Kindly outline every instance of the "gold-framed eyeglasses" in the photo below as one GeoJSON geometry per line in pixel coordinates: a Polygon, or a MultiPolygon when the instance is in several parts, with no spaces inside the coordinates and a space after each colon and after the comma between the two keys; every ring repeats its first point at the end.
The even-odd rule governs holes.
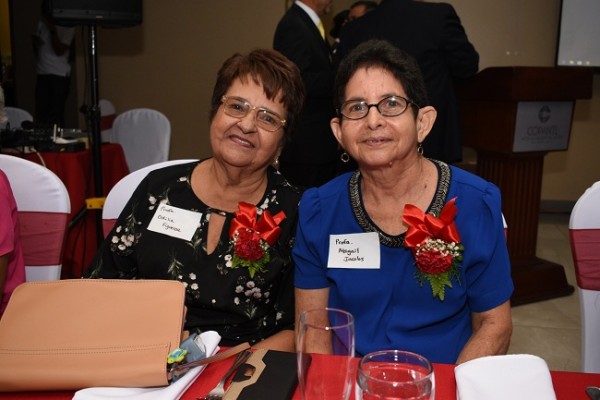
{"type": "Polygon", "coordinates": [[[384,98],[377,103],[370,104],[361,100],[350,100],[345,102],[337,109],[338,115],[340,115],[351,120],[358,120],[367,116],[372,106],[376,108],[382,116],[391,117],[398,116],[405,112],[409,105],[413,105],[419,108],[414,102],[401,96],[392,95],[384,98]]]}
{"type": "Polygon", "coordinates": [[[239,97],[231,96],[222,96],[221,100],[225,114],[237,118],[244,118],[250,111],[255,110],[257,111],[255,117],[255,122],[257,126],[265,130],[273,132],[285,126],[286,120],[282,119],[278,114],[268,109],[254,106],[244,99],[239,97]]]}

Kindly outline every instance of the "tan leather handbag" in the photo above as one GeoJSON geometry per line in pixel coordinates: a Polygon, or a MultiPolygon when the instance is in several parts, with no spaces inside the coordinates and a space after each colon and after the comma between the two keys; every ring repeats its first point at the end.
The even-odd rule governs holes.
{"type": "Polygon", "coordinates": [[[162,280],[127,280],[76,279],[41,282],[27,282],[16,288],[0,321],[0,391],[74,390],[96,386],[146,387],[167,385],[167,355],[180,344],[184,319],[184,287],[181,282],[162,280]]]}

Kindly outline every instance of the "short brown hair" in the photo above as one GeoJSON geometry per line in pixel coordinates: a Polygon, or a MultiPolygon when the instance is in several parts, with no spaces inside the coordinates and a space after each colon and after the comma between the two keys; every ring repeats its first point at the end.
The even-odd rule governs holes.
{"type": "Polygon", "coordinates": [[[217,79],[213,91],[209,116],[210,121],[212,121],[221,103],[221,98],[236,79],[244,80],[251,78],[257,84],[262,86],[265,94],[271,100],[275,100],[277,96],[281,94],[281,101],[286,110],[284,133],[284,138],[288,139],[296,124],[304,102],[304,85],[298,67],[279,52],[269,49],[257,49],[245,54],[235,54],[224,62],[217,75],[217,79]]]}

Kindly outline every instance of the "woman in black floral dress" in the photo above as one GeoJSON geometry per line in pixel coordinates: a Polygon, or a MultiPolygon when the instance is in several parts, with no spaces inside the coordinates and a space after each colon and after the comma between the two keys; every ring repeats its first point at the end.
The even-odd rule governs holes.
{"type": "Polygon", "coordinates": [[[274,50],[255,50],[247,54],[231,56],[221,67],[213,93],[210,114],[210,139],[213,157],[197,162],[166,167],[152,172],[140,183],[85,274],[89,278],[150,279],[180,280],[185,285],[187,314],[185,328],[189,330],[216,330],[222,337],[221,345],[228,346],[247,341],[258,347],[293,350],[293,333],[294,317],[292,247],[294,241],[297,209],[301,191],[287,182],[273,167],[296,121],[304,99],[302,81],[297,67],[274,50]]]}

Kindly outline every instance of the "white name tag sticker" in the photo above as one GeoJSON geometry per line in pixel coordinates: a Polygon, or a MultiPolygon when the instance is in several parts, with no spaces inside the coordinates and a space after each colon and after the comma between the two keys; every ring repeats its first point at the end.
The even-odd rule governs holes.
{"type": "Polygon", "coordinates": [[[369,233],[330,235],[328,262],[327,267],[332,268],[367,269],[380,269],[380,246],[378,234],[374,232],[369,233]]]}
{"type": "Polygon", "coordinates": [[[202,214],[197,212],[187,210],[171,206],[164,204],[160,204],[148,227],[148,230],[185,240],[190,241],[198,227],[202,214]]]}

